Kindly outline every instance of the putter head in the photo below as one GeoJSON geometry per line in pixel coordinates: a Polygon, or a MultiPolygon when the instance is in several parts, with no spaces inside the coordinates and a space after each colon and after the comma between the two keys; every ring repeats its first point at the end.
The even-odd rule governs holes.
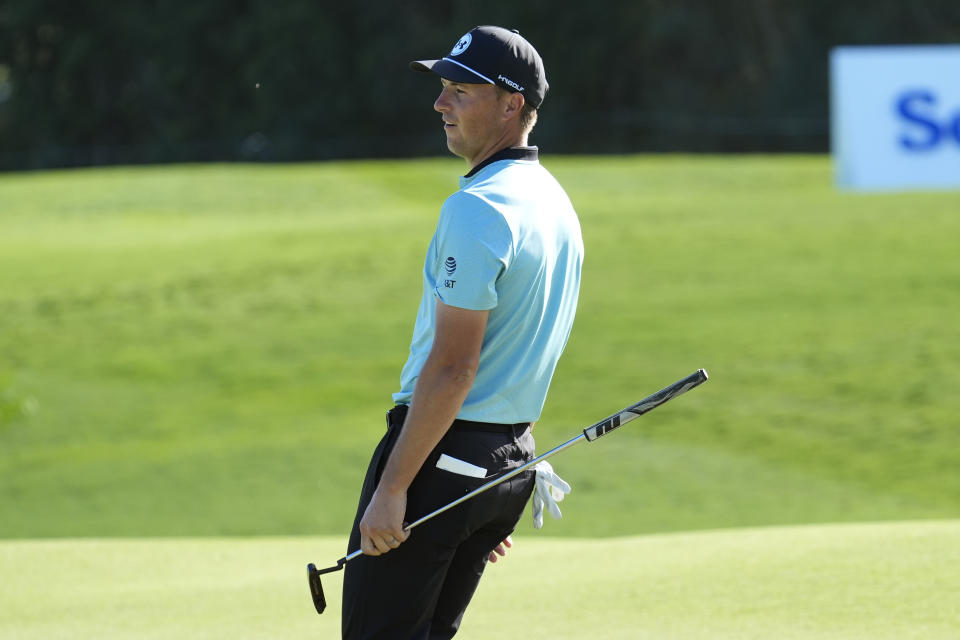
{"type": "Polygon", "coordinates": [[[318,614],[322,614],[326,607],[326,602],[320,578],[320,573],[314,564],[310,563],[307,567],[308,575],[308,582],[314,605],[318,614]]]}

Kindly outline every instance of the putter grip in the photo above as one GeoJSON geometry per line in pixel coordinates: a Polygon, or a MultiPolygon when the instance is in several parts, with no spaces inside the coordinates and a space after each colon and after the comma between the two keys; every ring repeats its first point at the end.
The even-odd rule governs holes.
{"type": "Polygon", "coordinates": [[[589,441],[593,441],[615,429],[701,384],[709,378],[705,369],[700,369],[685,378],[676,382],[661,390],[607,418],[583,430],[585,438],[589,441]]]}

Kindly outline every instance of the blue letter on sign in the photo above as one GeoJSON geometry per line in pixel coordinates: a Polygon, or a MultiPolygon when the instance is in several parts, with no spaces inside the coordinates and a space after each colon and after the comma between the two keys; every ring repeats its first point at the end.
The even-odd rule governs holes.
{"type": "Polygon", "coordinates": [[[902,95],[897,103],[897,110],[903,119],[916,125],[927,131],[928,135],[923,139],[912,138],[905,134],[900,136],[900,145],[908,150],[917,151],[929,150],[937,146],[940,141],[941,135],[940,128],[935,120],[914,111],[915,104],[922,103],[932,106],[936,103],[936,97],[928,91],[913,91],[902,95]]]}

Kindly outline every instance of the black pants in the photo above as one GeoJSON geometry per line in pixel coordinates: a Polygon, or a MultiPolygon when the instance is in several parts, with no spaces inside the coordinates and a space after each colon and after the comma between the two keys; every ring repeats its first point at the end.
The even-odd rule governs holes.
{"type": "MultiPolygon", "coordinates": [[[[535,472],[527,471],[419,525],[399,548],[380,556],[359,556],[346,565],[343,586],[342,636],[344,640],[435,640],[453,638],[481,577],[491,551],[513,531],[534,488],[535,472]]],[[[409,488],[406,521],[411,522],[464,495],[495,477],[534,458],[534,440],[529,428],[514,428],[508,433],[475,430],[458,422],[450,429],[430,455],[409,488]],[[487,469],[487,480],[461,475],[435,467],[442,453],[487,469]]],[[[388,415],[388,429],[374,453],[365,478],[348,550],[360,548],[359,524],[402,427],[405,411],[394,409],[388,415]]]]}

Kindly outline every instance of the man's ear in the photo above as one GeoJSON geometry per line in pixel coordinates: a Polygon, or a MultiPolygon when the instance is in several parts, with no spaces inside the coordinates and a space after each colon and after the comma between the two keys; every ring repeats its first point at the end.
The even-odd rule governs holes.
{"type": "Polygon", "coordinates": [[[525,102],[524,96],[520,93],[509,93],[504,103],[504,119],[508,120],[519,116],[522,112],[525,102]]]}

